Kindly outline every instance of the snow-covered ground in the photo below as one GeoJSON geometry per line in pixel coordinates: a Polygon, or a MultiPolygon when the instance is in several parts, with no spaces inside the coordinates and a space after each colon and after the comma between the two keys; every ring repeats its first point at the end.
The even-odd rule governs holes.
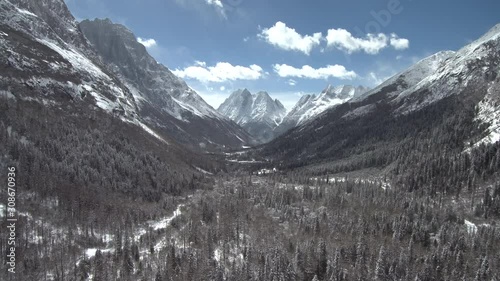
{"type": "Polygon", "coordinates": [[[164,143],[168,145],[169,144],[164,138],[159,135],[146,125],[142,122],[137,119],[130,120],[126,118],[122,117],[121,116],[121,120],[125,122],[134,124],[134,125],[138,126],[148,133],[164,143]]]}
{"type": "Polygon", "coordinates": [[[33,17],[38,17],[35,14],[27,10],[16,7],[17,11],[23,14],[33,17]]]}
{"type": "Polygon", "coordinates": [[[207,171],[199,167],[194,166],[196,167],[194,168],[201,172],[205,174],[212,175],[214,174],[212,173],[207,171]]]}
{"type": "Polygon", "coordinates": [[[470,234],[474,234],[476,233],[478,228],[477,227],[475,224],[467,220],[464,220],[464,224],[466,225],[467,231],[470,234]]]}
{"type": "MultiPolygon", "coordinates": [[[[169,226],[172,220],[181,215],[181,209],[185,204],[179,204],[177,208],[171,216],[164,217],[156,220],[147,221],[146,223],[147,227],[138,227],[134,232],[134,241],[138,242],[142,236],[147,233],[147,228],[151,228],[155,230],[165,229],[169,226]]],[[[97,247],[88,248],[84,249],[84,256],[77,261],[77,265],[84,259],[88,259],[93,258],[99,249],[102,253],[113,253],[115,249],[112,243],[113,241],[113,235],[108,233],[103,234],[98,234],[97,236],[101,237],[102,241],[106,244],[105,246],[96,248],[97,247]]],[[[167,245],[165,236],[155,245],[155,252],[160,250],[167,245]]],[[[149,250],[142,250],[141,253],[147,253],[149,250]]]]}
{"type": "Polygon", "coordinates": [[[70,47],[64,48],[61,47],[53,41],[46,39],[38,39],[39,42],[47,46],[55,51],[72,64],[74,68],[82,72],[91,74],[94,77],[100,77],[108,80],[112,79],[107,75],[97,66],[91,61],[75,49],[70,47]]]}
{"type": "Polygon", "coordinates": [[[486,144],[491,144],[500,141],[500,108],[494,106],[492,101],[488,100],[482,100],[478,105],[479,111],[476,119],[484,123],[490,124],[488,128],[489,133],[482,139],[475,145],[486,144]]]}
{"type": "Polygon", "coordinates": [[[0,204],[0,218],[1,218],[5,217],[6,207],[4,204],[0,204]]]}
{"type": "Polygon", "coordinates": [[[380,185],[381,188],[385,190],[388,188],[390,189],[391,187],[390,183],[386,181],[373,179],[357,178],[336,177],[323,178],[319,178],[315,177],[314,178],[310,178],[310,180],[317,181],[332,183],[343,183],[347,180],[353,181],[355,183],[366,183],[376,185],[380,185]]]}
{"type": "Polygon", "coordinates": [[[167,228],[171,221],[180,215],[181,215],[181,208],[184,207],[184,204],[180,204],[171,216],[167,217],[154,221],[148,221],[148,225],[154,229],[155,230],[157,230],[167,228]]]}

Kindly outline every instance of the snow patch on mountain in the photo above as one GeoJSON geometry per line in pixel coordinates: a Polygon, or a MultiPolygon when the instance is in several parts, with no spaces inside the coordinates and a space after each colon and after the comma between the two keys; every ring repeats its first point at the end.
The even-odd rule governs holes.
{"type": "Polygon", "coordinates": [[[146,132],[164,143],[168,145],[169,143],[162,137],[146,125],[142,122],[136,119],[134,120],[129,120],[121,117],[122,121],[133,124],[140,127],[141,128],[146,132]]]}
{"type": "MultiPolygon", "coordinates": [[[[470,84],[484,83],[488,83],[488,77],[495,77],[499,70],[498,65],[500,58],[498,50],[500,47],[500,24],[494,27],[482,37],[454,53],[448,53],[451,55],[443,60],[441,57],[442,63],[432,65],[434,66],[438,65],[437,69],[430,67],[433,71],[419,82],[402,93],[399,96],[394,102],[402,101],[407,97],[424,90],[430,93],[420,97],[418,103],[413,100],[408,101],[398,109],[397,113],[406,114],[412,111],[418,110],[432,103],[442,99],[450,95],[462,93],[470,84]]],[[[439,53],[433,56],[441,54],[439,53]]]]}
{"type": "Polygon", "coordinates": [[[234,92],[219,106],[218,111],[223,115],[232,120],[241,126],[261,142],[266,142],[271,140],[274,136],[273,131],[282,121],[286,113],[286,109],[277,99],[273,100],[267,92],[262,91],[252,95],[247,89],[241,89],[234,92]]]}
{"type": "Polygon", "coordinates": [[[362,86],[355,87],[350,85],[343,85],[335,87],[329,84],[319,95],[306,95],[302,96],[295,106],[292,109],[285,117],[280,125],[275,130],[276,135],[280,135],[295,127],[300,126],[317,117],[323,113],[337,105],[353,100],[367,92],[369,89],[362,86]]]}
{"type": "Polygon", "coordinates": [[[91,74],[91,75],[100,77],[106,79],[110,80],[110,77],[107,75],[98,67],[91,61],[83,55],[76,50],[70,47],[67,49],[62,48],[54,42],[48,39],[37,39],[37,41],[47,46],[55,51],[72,64],[74,68],[80,71],[91,74]]]}
{"type": "Polygon", "coordinates": [[[20,7],[16,7],[17,11],[23,14],[28,15],[33,17],[37,17],[38,16],[33,13],[27,10],[19,8],[20,7]]]}
{"type": "Polygon", "coordinates": [[[359,96],[364,93],[369,89],[361,86],[355,87],[348,85],[343,85],[335,87],[329,84],[318,96],[313,95],[304,103],[300,106],[300,100],[297,106],[292,109],[292,113],[299,116],[296,125],[300,125],[309,120],[315,117],[336,105],[344,103],[354,98],[359,96]]]}
{"type": "Polygon", "coordinates": [[[482,144],[491,144],[500,141],[500,106],[495,106],[491,100],[486,99],[486,100],[481,101],[478,105],[479,112],[478,113],[476,119],[483,123],[490,124],[487,130],[488,134],[478,142],[477,141],[476,146],[482,144]]]}

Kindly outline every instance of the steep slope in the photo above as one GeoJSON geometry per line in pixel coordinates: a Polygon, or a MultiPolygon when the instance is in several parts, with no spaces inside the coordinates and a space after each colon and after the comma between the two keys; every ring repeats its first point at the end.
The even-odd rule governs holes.
{"type": "Polygon", "coordinates": [[[262,143],[268,142],[274,138],[273,130],[281,123],[286,113],[286,109],[284,107],[277,99],[273,100],[268,93],[262,91],[252,95],[247,89],[241,89],[234,92],[219,106],[218,110],[220,113],[234,121],[245,129],[249,133],[262,143]]]}
{"type": "Polygon", "coordinates": [[[2,41],[1,48],[4,70],[2,74],[2,88],[14,88],[14,85],[28,85],[32,90],[43,91],[43,95],[35,95],[31,98],[40,100],[51,100],[57,96],[51,93],[56,91],[63,92],[74,102],[89,102],[111,113],[119,113],[127,121],[139,123],[136,117],[136,106],[135,101],[128,89],[109,73],[84,37],[79,31],[75,21],[62,1],[20,1],[1,1],[0,23],[3,29],[0,39],[2,41]]]}
{"type": "MultiPolygon", "coordinates": [[[[42,126],[46,131],[57,130],[52,123],[57,124],[64,120],[73,125],[77,134],[98,129],[107,138],[108,134],[123,135],[121,141],[127,140],[141,143],[145,153],[151,150],[157,152],[180,170],[190,170],[192,159],[203,157],[180,146],[168,135],[160,132],[145,124],[144,118],[140,116],[135,98],[126,85],[109,70],[81,32],[75,20],[62,0],[49,0],[35,1],[15,0],[7,1],[0,1],[0,97],[7,103],[2,102],[5,111],[13,109],[18,112],[8,118],[2,118],[2,126],[11,127],[10,131],[17,131],[27,143],[40,137],[32,133],[40,131],[33,129],[40,121],[27,121],[21,118],[42,118],[37,115],[46,116],[46,124],[42,126]],[[11,125],[23,123],[22,130],[11,125]],[[108,124],[110,132],[104,124],[108,124]]],[[[199,163],[209,163],[204,159],[200,159],[199,163]]],[[[41,144],[33,141],[34,146],[41,144]]],[[[79,159],[71,158],[71,162],[79,159]]]]}
{"type": "MultiPolygon", "coordinates": [[[[415,155],[432,162],[437,157],[454,155],[458,157],[462,153],[482,144],[493,143],[499,139],[499,127],[495,117],[500,115],[499,101],[500,25],[497,25],[481,38],[456,52],[447,51],[438,53],[423,60],[406,70],[396,75],[364,95],[339,106],[294,129],[260,149],[261,155],[283,161],[283,164],[294,166],[314,165],[317,169],[324,169],[338,172],[371,167],[392,167],[391,172],[402,173],[396,167],[405,166],[400,163],[416,162],[415,155]]],[[[440,166],[446,161],[438,161],[440,166]]],[[[306,98],[300,102],[307,102],[306,98]]]]}
{"type": "Polygon", "coordinates": [[[209,105],[181,79],[176,76],[167,68],[150,56],[144,46],[138,42],[134,34],[122,25],[112,23],[109,19],[102,20],[96,19],[92,21],[84,20],[78,26],[112,70],[131,91],[137,101],[140,115],[146,119],[148,123],[165,133],[171,135],[181,142],[188,144],[192,147],[202,147],[223,145],[239,147],[243,144],[250,142],[250,137],[238,126],[231,121],[225,118],[209,105]]]}
{"type": "Polygon", "coordinates": [[[369,89],[362,86],[354,87],[349,85],[345,85],[334,87],[332,85],[328,85],[318,96],[314,95],[303,95],[301,98],[293,108],[285,117],[282,123],[275,129],[276,135],[281,135],[290,129],[302,124],[312,119],[320,114],[336,105],[344,103],[365,93],[369,89]]]}
{"type": "MultiPolygon", "coordinates": [[[[86,266],[86,249],[102,245],[103,234],[129,227],[137,221],[146,221],[156,216],[166,216],[180,196],[197,189],[206,187],[210,181],[202,171],[212,172],[224,168],[212,159],[186,149],[167,135],[147,126],[139,115],[136,102],[129,90],[101,61],[81,32],[62,0],[22,1],[0,0],[0,169],[6,171],[8,166],[16,168],[16,201],[24,203],[15,205],[16,232],[24,234],[16,237],[16,257],[17,265],[15,275],[17,280],[67,280],[77,276],[76,266],[86,266]],[[92,239],[84,239],[86,230],[91,230],[92,239]],[[42,246],[45,250],[43,254],[39,250],[42,246]]],[[[2,265],[0,280],[12,279],[12,275],[2,265]]],[[[2,193],[0,207],[5,207],[6,195],[2,193]]],[[[0,180],[7,183],[7,173],[1,173],[0,180]]],[[[81,274],[78,279],[88,279],[89,274],[81,274]]],[[[2,239],[2,252],[7,250],[2,239]]]]}

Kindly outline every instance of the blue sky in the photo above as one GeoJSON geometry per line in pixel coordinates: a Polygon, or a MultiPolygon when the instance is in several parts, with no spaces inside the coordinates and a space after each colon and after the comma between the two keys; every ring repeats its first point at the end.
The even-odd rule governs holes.
{"type": "Polygon", "coordinates": [[[155,58],[181,77],[215,108],[233,91],[239,88],[248,88],[252,93],[264,89],[275,98],[280,99],[287,108],[291,108],[303,93],[318,93],[329,84],[337,85],[348,84],[374,87],[385,79],[427,56],[442,50],[456,50],[479,37],[500,21],[500,0],[354,0],[350,1],[330,0],[305,1],[300,0],[65,0],[76,19],[110,18],[114,22],[123,24],[132,30],[155,58]]]}

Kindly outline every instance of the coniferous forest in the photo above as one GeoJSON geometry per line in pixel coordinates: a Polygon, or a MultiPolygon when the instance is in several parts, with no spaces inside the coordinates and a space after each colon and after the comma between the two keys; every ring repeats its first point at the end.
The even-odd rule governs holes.
{"type": "MultiPolygon", "coordinates": [[[[278,20],[274,26],[255,24],[259,33],[237,39],[239,47],[228,37],[223,39],[228,49],[212,50],[214,30],[232,32],[253,28],[227,24],[250,6],[236,1],[192,1],[205,8],[209,6],[224,23],[215,27],[203,16],[185,16],[190,6],[172,0],[167,20],[175,21],[175,26],[161,22],[162,33],[175,32],[181,26],[203,31],[190,51],[182,45],[190,33],[168,38],[180,45],[166,49],[167,40],[141,38],[148,25],[136,36],[124,22],[115,24],[111,19],[80,20],[69,9],[96,1],[30,0],[0,0],[0,281],[212,281],[457,281],[500,281],[500,23],[485,33],[480,27],[492,22],[489,13],[476,23],[464,21],[463,36],[430,24],[433,30],[448,33],[447,41],[435,39],[425,49],[403,37],[388,29],[357,36],[346,29],[332,27],[308,36],[278,20]],[[305,80],[371,81],[372,87],[330,84],[317,94],[298,93],[305,80]],[[273,92],[253,90],[253,83],[293,90],[294,108],[278,100],[273,92]],[[200,94],[182,79],[211,91],[218,90],[228,97],[217,109],[203,99],[220,95],[200,94]],[[243,55],[250,60],[255,51],[269,66],[227,62],[243,55]],[[427,54],[432,49],[468,41],[461,49],[427,54]],[[382,65],[375,57],[398,67],[381,67],[378,74],[356,66],[382,65]],[[285,64],[280,52],[295,52],[289,59],[302,64],[302,68],[285,64]],[[168,69],[149,53],[179,61],[168,69]],[[475,30],[484,34],[471,42],[475,30]],[[188,56],[195,64],[179,63],[188,56]],[[207,59],[225,55],[213,64],[207,59]],[[335,63],[344,60],[348,68],[335,63]],[[327,67],[309,66],[321,62],[327,67]]],[[[452,6],[497,12],[490,0],[480,5],[463,2],[452,6]]],[[[291,12],[270,1],[263,11],[291,12]]],[[[326,23],[304,14],[304,22],[326,23]]],[[[322,14],[325,3],[315,3],[316,13],[322,14]]],[[[155,0],[135,7],[143,12],[155,0]]],[[[122,9],[138,3],[132,1],[120,3],[122,9]]],[[[290,0],[286,9],[303,4],[290,0]]],[[[330,8],[327,20],[340,10],[330,8]]]]}
{"type": "MultiPolygon", "coordinates": [[[[2,107],[2,155],[17,167],[19,174],[18,200],[22,203],[18,226],[18,279],[4,275],[5,280],[126,280],[497,280],[500,263],[500,234],[496,223],[500,217],[500,185],[496,179],[500,168],[500,144],[483,145],[457,156],[433,153],[411,154],[394,165],[394,180],[378,178],[364,179],[348,172],[290,169],[262,175],[254,172],[261,167],[243,168],[236,165],[225,168],[219,160],[209,162],[207,155],[192,161],[204,172],[191,172],[185,164],[171,165],[175,150],[167,159],[152,145],[144,145],[143,141],[153,141],[141,135],[109,133],[116,126],[124,126],[110,118],[98,116],[110,123],[92,122],[93,116],[82,122],[81,118],[64,120],[34,103],[22,104],[9,101],[2,107]]],[[[7,240],[2,238],[2,252],[7,252],[7,240]]],[[[120,131],[138,129],[121,127],[120,131]]]]}

